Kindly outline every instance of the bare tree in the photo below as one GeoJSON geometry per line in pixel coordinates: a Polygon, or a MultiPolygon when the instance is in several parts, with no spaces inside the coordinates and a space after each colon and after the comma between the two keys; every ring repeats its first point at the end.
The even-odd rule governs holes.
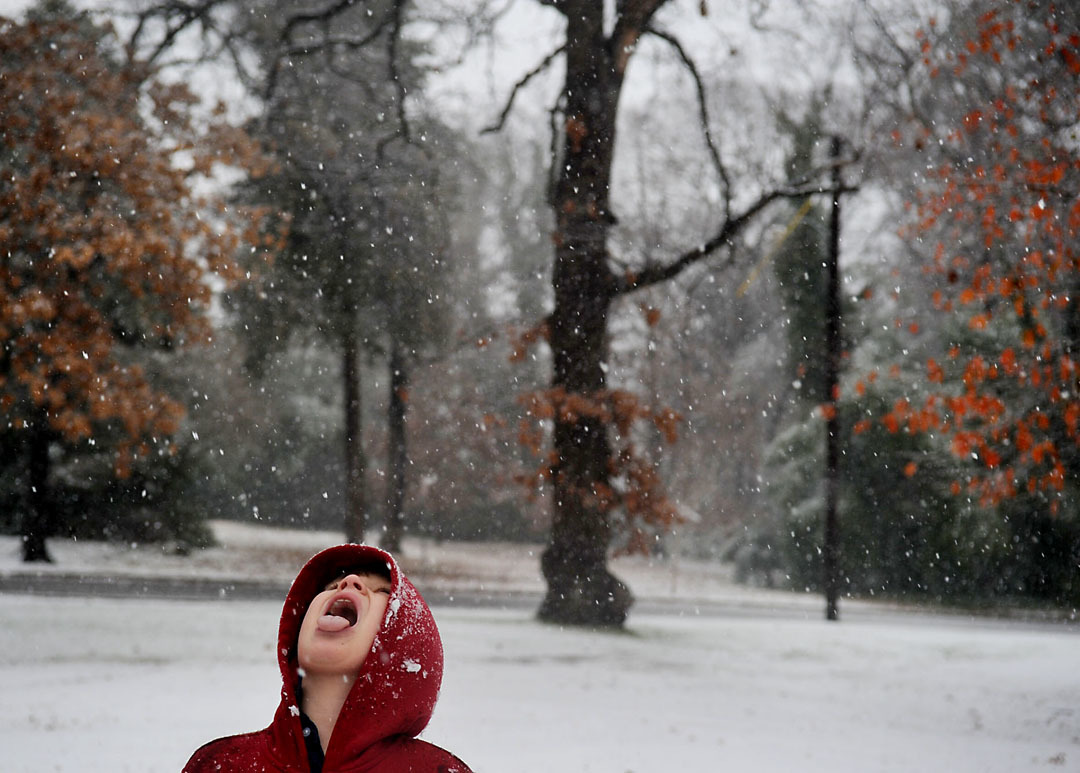
{"type": "MultiPolygon", "coordinates": [[[[654,17],[669,0],[621,0],[614,4],[614,19],[606,33],[605,4],[587,0],[540,0],[566,16],[566,41],[542,63],[543,67],[560,55],[565,62],[565,78],[558,111],[562,119],[552,164],[550,203],[556,217],[553,281],[555,306],[546,323],[553,359],[552,390],[560,396],[576,396],[587,401],[600,399],[607,389],[608,325],[612,305],[621,297],[668,281],[728,246],[744,227],[773,201],[809,192],[805,185],[779,186],[763,191],[745,207],[735,209],[735,191],[709,128],[703,84],[693,60],[675,36],[653,27],[654,17]],[[629,63],[643,35],[654,35],[669,45],[694,78],[710,160],[722,187],[722,213],[719,228],[696,248],[665,260],[655,260],[636,270],[616,271],[609,249],[609,234],[617,220],[609,205],[619,103],[629,63]]],[[[542,619],[561,623],[621,626],[633,599],[628,589],[607,567],[607,552],[612,533],[611,473],[613,452],[604,413],[558,411],[555,415],[552,471],[555,510],[549,544],[541,560],[549,589],[538,614],[542,619]]],[[[538,69],[528,72],[511,93],[511,102],[526,80],[533,78],[538,69]]]]}
{"type": "MultiPolygon", "coordinates": [[[[816,172],[803,180],[750,191],[736,190],[710,129],[704,85],[693,58],[677,37],[653,24],[658,13],[671,0],[536,0],[565,16],[565,38],[514,86],[492,131],[502,126],[526,84],[561,59],[566,74],[554,109],[548,202],[555,216],[553,272],[554,307],[543,327],[551,347],[553,366],[549,398],[585,408],[579,411],[559,410],[554,413],[553,450],[549,472],[554,485],[554,513],[549,543],[541,562],[549,590],[538,613],[542,619],[560,623],[621,626],[633,601],[629,590],[606,567],[618,497],[612,495],[616,459],[609,434],[611,415],[592,408],[611,398],[606,381],[609,319],[613,304],[620,298],[669,281],[717,253],[728,252],[738,234],[774,201],[820,191],[816,172]],[[630,269],[614,262],[608,239],[617,220],[610,202],[619,103],[630,62],[645,35],[663,42],[690,74],[695,85],[707,156],[721,192],[717,227],[692,249],[630,269]]],[[[270,90],[282,66],[294,58],[325,54],[329,63],[335,50],[385,44],[393,77],[411,4],[406,0],[330,0],[319,7],[283,19],[281,56],[268,67],[270,90]],[[371,35],[348,37],[335,32],[334,19],[359,5],[372,12],[371,35]],[[307,31],[301,40],[293,35],[302,28],[307,31]]],[[[411,139],[404,91],[397,100],[397,140],[411,139]]],[[[483,12],[489,4],[476,0],[474,11],[483,12]]],[[[701,0],[700,13],[707,14],[707,1],[701,0]]]]}

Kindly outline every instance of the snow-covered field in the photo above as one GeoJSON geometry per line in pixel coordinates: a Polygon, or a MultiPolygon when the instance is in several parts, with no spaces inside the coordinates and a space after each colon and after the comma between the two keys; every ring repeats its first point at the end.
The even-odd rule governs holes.
{"type": "MultiPolygon", "coordinates": [[[[748,593],[733,615],[634,614],[625,634],[564,630],[534,622],[529,611],[436,606],[448,659],[441,701],[425,738],[454,750],[479,773],[791,771],[932,771],[1002,773],[1080,769],[1080,630],[1076,624],[1032,624],[854,609],[839,625],[821,622],[817,601],[782,593],[761,615],[752,612],[763,596],[748,593]]],[[[96,773],[178,771],[194,748],[212,737],[265,726],[274,711],[278,687],[273,648],[279,601],[176,601],[33,596],[0,594],[0,770],[9,773],[60,771],[96,773]]],[[[2,569],[10,569],[10,543],[4,543],[2,569]]],[[[730,600],[744,591],[728,587],[730,600]]]]}
{"type": "MultiPolygon", "coordinates": [[[[222,579],[247,578],[289,584],[303,563],[316,552],[341,541],[341,532],[281,529],[228,521],[210,521],[218,546],[183,556],[164,553],[161,546],[151,544],[130,546],[111,543],[51,540],[48,547],[56,563],[27,566],[20,562],[19,541],[13,536],[0,536],[0,575],[29,571],[38,573],[154,577],[193,577],[222,579]]],[[[406,538],[399,562],[420,589],[443,594],[496,592],[541,593],[544,587],[539,565],[539,546],[503,543],[439,542],[430,539],[406,538]]],[[[733,601],[757,594],[751,589],[737,588],[733,598],[729,567],[713,561],[655,561],[636,556],[619,558],[613,563],[618,574],[626,579],[639,597],[659,600],[685,597],[689,590],[695,598],[733,601]]],[[[762,594],[778,603],[792,602],[790,594],[762,594]]]]}

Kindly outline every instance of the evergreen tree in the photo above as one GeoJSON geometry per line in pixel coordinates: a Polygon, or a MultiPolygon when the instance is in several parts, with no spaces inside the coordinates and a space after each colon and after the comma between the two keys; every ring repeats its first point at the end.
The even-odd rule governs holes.
{"type": "MultiPolygon", "coordinates": [[[[269,265],[252,265],[255,283],[230,299],[238,322],[246,333],[256,373],[298,341],[325,347],[338,357],[342,396],[345,484],[345,536],[352,541],[363,538],[373,498],[366,489],[367,466],[363,429],[364,361],[375,356],[390,362],[391,381],[406,377],[411,364],[445,334],[447,254],[441,197],[448,194],[438,159],[454,154],[451,134],[433,121],[418,117],[405,124],[403,99],[421,76],[409,63],[418,50],[402,41],[395,57],[380,45],[353,46],[347,40],[376,40],[388,34],[380,23],[391,9],[358,8],[335,19],[337,29],[350,33],[317,53],[305,50],[305,41],[320,40],[320,25],[284,27],[279,23],[295,6],[290,2],[269,2],[249,32],[272,80],[263,129],[279,160],[279,169],[245,194],[252,201],[269,202],[289,216],[287,249],[269,265]]],[[[402,444],[406,383],[397,382],[390,388],[395,441],[402,444]]],[[[396,475],[388,501],[395,517],[400,509],[401,475],[396,475]]],[[[401,451],[392,454],[401,469],[401,451]]]]}

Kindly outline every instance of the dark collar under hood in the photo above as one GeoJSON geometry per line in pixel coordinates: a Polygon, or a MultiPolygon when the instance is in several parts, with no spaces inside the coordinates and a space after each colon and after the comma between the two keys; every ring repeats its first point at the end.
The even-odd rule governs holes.
{"type": "Polygon", "coordinates": [[[329,548],[312,557],[295,578],[285,602],[279,629],[277,653],[283,681],[282,698],[271,729],[275,756],[293,763],[307,758],[300,723],[296,645],[302,620],[313,597],[340,572],[376,562],[385,562],[391,577],[391,593],[382,626],[340,713],[326,751],[326,771],[352,767],[368,756],[377,755],[380,742],[393,737],[416,737],[428,723],[438,697],[443,669],[442,643],[432,614],[417,590],[400,571],[392,555],[371,546],[349,544],[329,548]]]}

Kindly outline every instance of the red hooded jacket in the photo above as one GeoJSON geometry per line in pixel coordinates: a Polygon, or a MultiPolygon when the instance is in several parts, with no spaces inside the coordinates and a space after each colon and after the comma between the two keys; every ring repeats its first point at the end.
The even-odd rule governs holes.
{"type": "Polygon", "coordinates": [[[339,715],[326,749],[323,773],[380,773],[471,773],[468,767],[448,751],[416,738],[429,721],[438,697],[443,669],[443,650],[434,618],[420,594],[399,569],[392,555],[368,545],[341,545],[319,552],[300,570],[286,598],[280,622],[277,652],[283,683],[281,701],[270,726],[260,731],[214,740],[195,752],[182,773],[236,773],[310,770],[300,717],[296,647],[301,623],[311,599],[342,571],[383,561],[390,569],[391,591],[382,626],[339,715]]]}

